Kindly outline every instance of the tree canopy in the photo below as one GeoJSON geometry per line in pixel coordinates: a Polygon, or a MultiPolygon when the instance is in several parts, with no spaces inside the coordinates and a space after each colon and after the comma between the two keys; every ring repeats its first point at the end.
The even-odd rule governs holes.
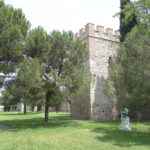
{"type": "Polygon", "coordinates": [[[116,61],[112,64],[111,69],[111,75],[110,75],[113,80],[113,84],[115,88],[114,94],[116,94],[118,98],[119,105],[121,108],[125,106],[130,108],[130,110],[131,114],[135,117],[142,117],[143,119],[147,117],[148,110],[150,110],[150,93],[149,95],[150,88],[150,84],[149,80],[150,74],[149,70],[150,64],[149,60],[150,56],[150,51],[149,53],[150,47],[149,41],[150,37],[150,31],[149,27],[150,23],[150,5],[149,0],[139,0],[141,1],[136,1],[133,3],[138,21],[134,28],[129,32],[125,39],[121,44],[121,46],[118,51],[118,55],[116,61]]]}
{"type": "Polygon", "coordinates": [[[30,26],[30,24],[28,20],[26,18],[24,14],[21,9],[16,9],[9,5],[7,5],[2,1],[0,1],[0,71],[3,72],[13,72],[14,67],[21,58],[22,53],[24,44],[24,40],[26,36],[28,30],[30,26]]]}

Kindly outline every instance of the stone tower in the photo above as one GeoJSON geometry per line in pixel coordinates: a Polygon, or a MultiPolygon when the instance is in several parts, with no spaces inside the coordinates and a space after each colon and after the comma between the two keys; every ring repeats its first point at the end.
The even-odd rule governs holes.
{"type": "MultiPolygon", "coordinates": [[[[90,88],[89,95],[89,102],[90,103],[86,102],[88,108],[88,114],[83,114],[80,111],[80,115],[83,116],[89,115],[89,119],[90,118],[94,120],[110,120],[114,118],[113,114],[115,114],[114,109],[113,101],[111,97],[106,96],[104,90],[104,86],[105,82],[108,77],[108,68],[109,64],[114,57],[115,57],[117,53],[117,49],[119,45],[119,33],[110,28],[106,28],[106,29],[102,26],[96,26],[90,23],[85,26],[85,27],[81,29],[78,36],[84,41],[86,42],[89,53],[89,63],[88,61],[91,78],[90,88]]],[[[80,105],[76,106],[80,108],[80,105]]],[[[84,110],[84,108],[80,110],[84,110]]]]}

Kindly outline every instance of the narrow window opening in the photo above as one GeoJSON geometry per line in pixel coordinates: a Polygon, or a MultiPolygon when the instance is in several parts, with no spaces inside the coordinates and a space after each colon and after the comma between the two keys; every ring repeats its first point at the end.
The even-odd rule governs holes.
{"type": "Polygon", "coordinates": [[[112,58],[111,55],[108,59],[108,64],[112,64],[112,58]]]}

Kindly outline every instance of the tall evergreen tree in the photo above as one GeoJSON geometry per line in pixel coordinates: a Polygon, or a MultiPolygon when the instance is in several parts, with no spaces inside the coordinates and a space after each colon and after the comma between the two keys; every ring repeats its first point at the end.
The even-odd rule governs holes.
{"type": "Polygon", "coordinates": [[[43,82],[42,77],[42,68],[40,64],[38,59],[34,58],[34,59],[23,58],[25,59],[18,65],[19,70],[18,70],[16,79],[10,84],[8,84],[8,85],[3,93],[3,97],[2,99],[5,106],[15,105],[19,103],[23,103],[24,107],[24,114],[26,114],[26,105],[35,105],[41,102],[42,98],[44,97],[44,93],[42,89],[43,82]]]}
{"type": "Polygon", "coordinates": [[[9,5],[6,5],[3,0],[0,0],[0,73],[4,73],[0,75],[0,89],[3,85],[4,87],[4,83],[6,76],[6,74],[8,74],[16,71],[16,68],[18,64],[21,60],[23,58],[22,55],[24,44],[25,38],[27,33],[30,26],[30,24],[28,20],[26,18],[24,14],[21,9],[16,9],[9,5]]]}
{"type": "Polygon", "coordinates": [[[120,41],[123,42],[128,32],[129,33],[132,29],[137,23],[137,19],[136,17],[134,8],[131,1],[129,0],[120,0],[120,10],[121,8],[120,17],[120,35],[121,33],[120,41]],[[132,8],[132,12],[131,10],[132,8]]]}
{"type": "Polygon", "coordinates": [[[149,57],[150,59],[150,52],[149,54],[150,47],[149,43],[150,35],[150,27],[149,29],[150,21],[150,8],[150,4],[149,0],[142,0],[138,1],[135,1],[131,3],[134,4],[136,11],[136,16],[138,19],[138,23],[128,34],[124,40],[121,44],[116,61],[112,65],[110,71],[110,76],[113,80],[112,85],[116,88],[110,88],[112,94],[117,96],[120,108],[124,107],[124,106],[129,108],[130,109],[130,113],[135,117],[140,118],[142,117],[144,119],[149,117],[147,114],[149,113],[150,107],[150,93],[149,95],[150,87],[150,74],[149,70],[150,64],[149,57]]]}
{"type": "Polygon", "coordinates": [[[86,57],[86,51],[85,46],[79,39],[75,38],[72,32],[64,32],[54,31],[49,35],[47,35],[47,34],[43,28],[39,27],[38,28],[31,30],[31,31],[27,37],[26,42],[26,50],[25,52],[28,57],[34,58],[38,58],[40,61],[41,66],[42,66],[44,71],[43,74],[44,86],[43,86],[45,93],[45,97],[44,101],[45,107],[45,122],[49,121],[48,120],[49,107],[52,106],[58,106],[63,99],[61,90],[61,86],[66,88],[70,90],[68,91],[75,91],[79,89],[81,83],[80,80],[79,72],[83,72],[81,70],[85,61],[86,57]]]}
{"type": "Polygon", "coordinates": [[[2,1],[0,1],[0,72],[13,72],[14,67],[18,62],[20,60],[24,44],[24,42],[27,32],[29,28],[30,24],[26,18],[24,14],[21,9],[16,9],[9,5],[7,5],[2,1]]]}

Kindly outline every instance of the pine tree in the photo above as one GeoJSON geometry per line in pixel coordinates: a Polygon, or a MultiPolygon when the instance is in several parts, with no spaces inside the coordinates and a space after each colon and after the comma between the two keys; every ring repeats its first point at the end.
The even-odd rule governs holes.
{"type": "Polygon", "coordinates": [[[135,14],[134,8],[131,1],[129,0],[120,0],[120,10],[121,8],[120,17],[120,32],[121,34],[120,41],[123,42],[128,32],[129,33],[132,29],[137,23],[137,18],[135,14]]]}

